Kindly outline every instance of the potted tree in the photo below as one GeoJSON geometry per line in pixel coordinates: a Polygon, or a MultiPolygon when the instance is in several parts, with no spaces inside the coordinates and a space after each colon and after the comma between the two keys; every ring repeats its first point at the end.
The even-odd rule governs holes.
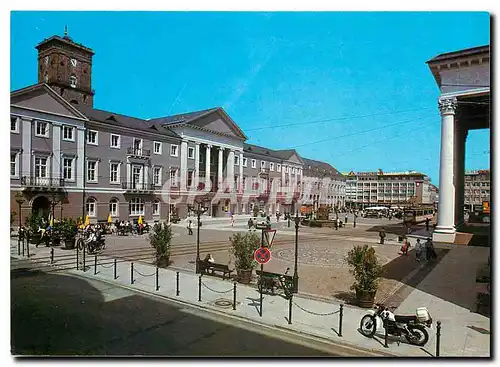
{"type": "Polygon", "coordinates": [[[159,267],[167,267],[170,263],[170,259],[171,245],[172,233],[170,225],[166,223],[156,223],[153,227],[152,231],[149,235],[150,242],[151,246],[155,249],[156,261],[156,265],[159,267]]]}
{"type": "Polygon", "coordinates": [[[365,308],[373,307],[376,292],[378,288],[378,283],[379,279],[382,275],[383,271],[382,267],[376,255],[374,248],[365,244],[364,246],[356,246],[350,250],[347,256],[347,263],[351,268],[350,273],[354,275],[355,281],[351,286],[350,289],[356,291],[356,298],[359,306],[365,308]]]}
{"type": "Polygon", "coordinates": [[[254,259],[254,253],[256,249],[260,247],[260,237],[254,232],[249,232],[245,233],[236,233],[230,237],[232,255],[234,256],[235,262],[235,268],[237,272],[237,278],[240,283],[249,284],[251,280],[253,270],[257,264],[254,259]]]}
{"type": "Polygon", "coordinates": [[[29,238],[30,243],[34,244],[38,244],[41,240],[41,236],[39,232],[38,231],[39,229],[42,225],[42,216],[33,213],[26,217],[25,222],[27,227],[29,238]]]}
{"type": "Polygon", "coordinates": [[[64,249],[74,249],[75,245],[76,236],[78,232],[77,223],[71,218],[65,219],[60,222],[59,226],[59,230],[60,236],[64,244],[64,249]]]}

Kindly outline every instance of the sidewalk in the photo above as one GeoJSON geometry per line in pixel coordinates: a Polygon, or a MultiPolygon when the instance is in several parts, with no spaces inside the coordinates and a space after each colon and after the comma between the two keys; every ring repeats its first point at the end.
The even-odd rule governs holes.
{"type": "MultiPolygon", "coordinates": [[[[397,356],[433,356],[435,352],[435,330],[429,330],[430,340],[424,348],[413,346],[403,341],[398,345],[395,339],[389,337],[389,348],[383,347],[383,330],[379,330],[381,335],[373,339],[364,338],[358,331],[359,323],[366,310],[345,305],[343,309],[342,337],[338,336],[339,326],[339,304],[315,300],[298,295],[293,298],[292,325],[288,324],[288,301],[278,295],[263,295],[263,315],[259,317],[259,293],[255,287],[237,283],[237,303],[236,310],[232,310],[233,290],[233,283],[219,278],[208,276],[202,276],[202,301],[198,300],[199,277],[195,273],[179,272],[179,296],[176,296],[176,271],[169,269],[159,269],[158,276],[159,290],[156,291],[155,266],[138,262],[134,263],[134,281],[131,285],[131,262],[121,261],[117,263],[117,280],[114,279],[113,258],[98,257],[98,273],[94,276],[94,257],[87,257],[87,271],[75,270],[76,261],[75,252],[55,248],[55,266],[61,265],[67,268],[72,262],[72,268],[68,273],[89,278],[95,278],[131,289],[167,298],[178,302],[190,304],[212,312],[222,313],[268,327],[274,327],[310,335],[324,339],[334,343],[371,350],[376,354],[391,354],[397,356]]],[[[403,303],[397,311],[412,314],[416,308],[424,305],[428,307],[435,321],[442,320],[441,356],[489,356],[489,335],[474,335],[479,333],[467,327],[471,320],[477,321],[476,315],[464,312],[463,309],[453,308],[452,304],[441,303],[426,294],[415,289],[416,294],[403,303]],[[464,338],[466,343],[464,351],[464,338]]],[[[30,248],[31,260],[47,263],[50,255],[50,248],[30,248]]],[[[17,240],[11,240],[11,257],[20,258],[17,254],[17,240]]],[[[425,280],[430,277],[442,277],[438,265],[425,280]]],[[[486,326],[484,319],[482,325],[486,326]]]]}

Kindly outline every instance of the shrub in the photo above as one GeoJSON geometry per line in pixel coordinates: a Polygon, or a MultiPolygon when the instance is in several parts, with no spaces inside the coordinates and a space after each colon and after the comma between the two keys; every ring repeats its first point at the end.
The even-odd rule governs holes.
{"type": "Polygon", "coordinates": [[[376,291],[378,287],[378,282],[383,273],[382,267],[376,255],[374,248],[365,244],[364,246],[356,246],[349,251],[346,260],[348,264],[351,268],[350,273],[354,275],[355,281],[350,288],[352,290],[372,292],[376,291]]]}
{"type": "Polygon", "coordinates": [[[32,234],[38,233],[38,229],[42,226],[42,216],[34,213],[33,213],[26,217],[26,224],[28,231],[32,234]]]}
{"type": "Polygon", "coordinates": [[[72,218],[66,218],[58,224],[59,233],[64,240],[71,240],[75,238],[78,231],[77,224],[72,218]]]}
{"type": "Polygon", "coordinates": [[[261,247],[260,239],[258,235],[254,232],[243,233],[237,233],[233,234],[230,238],[232,255],[234,256],[235,260],[235,268],[242,270],[250,270],[254,268],[257,264],[254,259],[254,253],[257,248],[261,247]]]}
{"type": "Polygon", "coordinates": [[[165,223],[156,223],[153,227],[152,233],[150,233],[149,237],[151,246],[155,249],[156,261],[157,266],[168,266],[170,261],[171,244],[172,234],[171,228],[169,224],[165,223]]]}

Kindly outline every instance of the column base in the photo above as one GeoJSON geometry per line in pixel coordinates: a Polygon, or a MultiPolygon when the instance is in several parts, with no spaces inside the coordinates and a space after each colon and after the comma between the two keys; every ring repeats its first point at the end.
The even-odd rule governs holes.
{"type": "Polygon", "coordinates": [[[432,237],[434,242],[453,243],[454,243],[455,239],[456,231],[454,227],[436,227],[436,228],[433,233],[432,237]]]}

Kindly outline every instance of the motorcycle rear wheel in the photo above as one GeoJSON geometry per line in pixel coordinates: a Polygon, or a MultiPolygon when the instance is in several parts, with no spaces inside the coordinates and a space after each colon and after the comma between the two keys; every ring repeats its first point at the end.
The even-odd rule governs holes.
{"type": "Polygon", "coordinates": [[[360,331],[363,336],[371,338],[375,335],[376,331],[376,320],[375,316],[371,315],[366,315],[364,316],[363,316],[360,322],[360,331]]]}
{"type": "Polygon", "coordinates": [[[423,346],[427,343],[429,339],[429,335],[424,326],[420,325],[408,325],[408,330],[411,334],[405,334],[405,337],[409,343],[415,345],[419,346],[423,346]]]}

